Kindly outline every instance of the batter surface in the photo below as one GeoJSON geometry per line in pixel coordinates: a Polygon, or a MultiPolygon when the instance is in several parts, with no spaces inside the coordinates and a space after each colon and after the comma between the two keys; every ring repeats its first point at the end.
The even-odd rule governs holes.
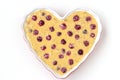
{"type": "Polygon", "coordinates": [[[68,16],[63,20],[59,19],[52,13],[47,10],[37,10],[33,12],[27,17],[27,18],[25,22],[24,28],[26,36],[32,48],[43,62],[57,74],[62,75],[66,74],[67,73],[72,69],[83,59],[85,55],[87,55],[94,43],[96,38],[96,36],[98,33],[98,25],[94,17],[95,16],[93,16],[87,12],[83,11],[76,11],[71,14],[68,16]]]}

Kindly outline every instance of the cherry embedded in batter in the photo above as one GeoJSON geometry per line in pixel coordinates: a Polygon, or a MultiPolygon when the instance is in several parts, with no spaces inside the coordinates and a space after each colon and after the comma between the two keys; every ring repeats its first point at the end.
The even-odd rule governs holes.
{"type": "Polygon", "coordinates": [[[90,26],[91,30],[92,30],[96,29],[96,25],[95,24],[91,24],[90,26]]]}
{"type": "Polygon", "coordinates": [[[47,35],[46,38],[46,40],[51,40],[51,35],[47,35]]]}
{"type": "Polygon", "coordinates": [[[64,55],[63,54],[59,54],[58,56],[60,59],[64,58],[64,55]]]}
{"type": "Polygon", "coordinates": [[[83,55],[83,50],[81,49],[79,49],[78,52],[79,55],[83,55]]]}
{"type": "Polygon", "coordinates": [[[39,26],[42,26],[46,23],[42,20],[39,21],[39,26]]]}
{"type": "Polygon", "coordinates": [[[43,11],[41,15],[44,16],[45,14],[43,11]]]}
{"type": "Polygon", "coordinates": [[[61,53],[65,54],[63,53],[65,53],[65,49],[63,47],[61,50],[61,53]]]}
{"type": "Polygon", "coordinates": [[[87,40],[83,42],[86,47],[89,46],[89,40],[88,42],[87,40]]]}
{"type": "Polygon", "coordinates": [[[95,37],[95,33],[91,33],[90,36],[90,37],[94,38],[95,37]]]}
{"type": "Polygon", "coordinates": [[[73,21],[78,21],[79,20],[79,16],[77,15],[76,15],[73,17],[73,21]]]}
{"type": "Polygon", "coordinates": [[[33,15],[32,18],[33,21],[36,21],[37,20],[37,16],[35,15],[33,15]]]}
{"type": "Polygon", "coordinates": [[[66,42],[63,38],[61,41],[61,44],[65,45],[66,43],[66,42]]]}
{"type": "Polygon", "coordinates": [[[73,65],[74,63],[73,59],[69,59],[68,61],[69,65],[73,65]]]}
{"type": "Polygon", "coordinates": [[[52,32],[55,30],[54,27],[50,27],[49,30],[52,32]]]}
{"type": "Polygon", "coordinates": [[[48,59],[49,58],[49,54],[47,53],[45,53],[44,56],[44,58],[48,59]]]}
{"type": "Polygon", "coordinates": [[[56,45],[54,43],[51,47],[51,49],[55,49],[56,47],[56,45]]]}
{"type": "Polygon", "coordinates": [[[33,35],[38,35],[39,31],[38,30],[34,30],[33,33],[33,35]]]}
{"type": "Polygon", "coordinates": [[[86,28],[83,32],[83,34],[87,34],[87,31],[86,28]]]}
{"type": "Polygon", "coordinates": [[[60,70],[60,67],[57,67],[57,70],[60,70]]]}
{"type": "Polygon", "coordinates": [[[46,18],[46,20],[50,21],[52,17],[49,15],[47,15],[46,18]]]}
{"type": "Polygon", "coordinates": [[[72,31],[69,31],[67,32],[68,36],[72,36],[73,35],[72,31]]]}
{"type": "Polygon", "coordinates": [[[29,29],[29,32],[32,33],[34,31],[31,29],[29,29]]]}
{"type": "Polygon", "coordinates": [[[61,32],[57,32],[57,36],[60,36],[62,33],[61,32]]]}
{"type": "Polygon", "coordinates": [[[74,45],[70,43],[69,46],[70,49],[73,49],[74,47],[74,45]]]}
{"type": "Polygon", "coordinates": [[[77,24],[76,24],[74,28],[77,30],[80,30],[81,28],[81,26],[77,24]]]}
{"type": "Polygon", "coordinates": [[[87,18],[86,16],[86,21],[91,21],[91,17],[89,15],[87,18]]]}
{"type": "Polygon", "coordinates": [[[66,54],[68,56],[72,55],[71,54],[71,51],[67,51],[66,54]]]}
{"type": "Polygon", "coordinates": [[[40,36],[38,36],[37,39],[38,42],[41,42],[42,41],[42,37],[40,36]]]}
{"type": "Polygon", "coordinates": [[[41,46],[41,50],[45,50],[46,48],[45,44],[44,46],[41,46]]]}
{"type": "Polygon", "coordinates": [[[55,61],[57,60],[53,61],[53,65],[57,65],[57,61],[55,61]]]}
{"type": "Polygon", "coordinates": [[[62,67],[61,70],[62,73],[66,73],[67,71],[66,67],[62,67]]]}
{"type": "Polygon", "coordinates": [[[77,33],[75,36],[76,41],[77,40],[79,39],[79,35],[77,33]]]}
{"type": "Polygon", "coordinates": [[[68,26],[64,23],[60,24],[62,25],[59,25],[62,30],[65,30],[67,27],[68,26]]]}

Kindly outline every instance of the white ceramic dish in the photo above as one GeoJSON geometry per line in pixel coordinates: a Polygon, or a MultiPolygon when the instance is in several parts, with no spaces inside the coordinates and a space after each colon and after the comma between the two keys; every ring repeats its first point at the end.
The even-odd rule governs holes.
{"type": "MultiPolygon", "coordinates": [[[[61,78],[65,78],[78,68],[80,65],[80,64],[84,62],[88,56],[93,50],[98,41],[99,41],[102,30],[102,28],[99,17],[92,11],[88,9],[76,9],[68,12],[64,17],[60,17],[57,13],[50,9],[47,9],[43,8],[41,9],[37,9],[40,10],[47,10],[52,13],[55,15],[53,16],[55,16],[59,19],[64,19],[69,15],[76,11],[83,11],[87,12],[92,15],[93,15],[97,22],[98,26],[98,33],[94,43],[90,51],[89,50],[89,54],[88,52],[87,55],[82,59],[83,60],[79,62],[77,66],[76,66],[71,70],[64,75],[62,76],[56,73],[51,69],[41,60],[33,49],[31,47],[28,40],[27,39],[25,35],[25,38],[26,42],[29,44],[30,48],[31,49],[32,49],[32,52],[36,54],[35,55],[40,62],[45,66],[46,69],[47,67],[47,71],[48,70],[54,74],[56,76],[54,77],[61,78]]],[[[35,10],[32,12],[36,11],[38,10],[35,10]]],[[[28,15],[27,17],[29,17],[28,15]]]]}

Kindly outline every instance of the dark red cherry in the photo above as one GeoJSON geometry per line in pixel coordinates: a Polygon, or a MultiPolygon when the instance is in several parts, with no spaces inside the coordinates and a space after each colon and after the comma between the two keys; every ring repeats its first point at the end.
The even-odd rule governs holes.
{"type": "Polygon", "coordinates": [[[73,17],[73,21],[78,21],[79,20],[79,16],[77,15],[76,15],[73,17]]]}
{"type": "Polygon", "coordinates": [[[83,50],[81,49],[79,49],[78,52],[79,55],[83,55],[83,50]]]}
{"type": "Polygon", "coordinates": [[[42,26],[46,23],[42,20],[39,21],[39,26],[42,26]]]}

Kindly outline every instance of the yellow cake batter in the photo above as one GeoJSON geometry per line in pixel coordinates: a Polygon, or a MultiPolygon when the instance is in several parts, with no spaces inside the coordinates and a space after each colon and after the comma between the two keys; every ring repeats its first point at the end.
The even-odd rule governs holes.
{"type": "Polygon", "coordinates": [[[26,35],[27,38],[30,44],[30,45],[42,61],[50,67],[56,74],[63,75],[67,73],[81,61],[85,55],[87,55],[94,43],[98,32],[98,26],[97,22],[93,16],[87,12],[83,11],[76,11],[71,14],[64,19],[64,20],[59,19],[52,13],[47,10],[39,10],[32,12],[27,18],[24,27],[24,28],[26,35]],[[76,25],[77,27],[74,26],[76,25]]]}

